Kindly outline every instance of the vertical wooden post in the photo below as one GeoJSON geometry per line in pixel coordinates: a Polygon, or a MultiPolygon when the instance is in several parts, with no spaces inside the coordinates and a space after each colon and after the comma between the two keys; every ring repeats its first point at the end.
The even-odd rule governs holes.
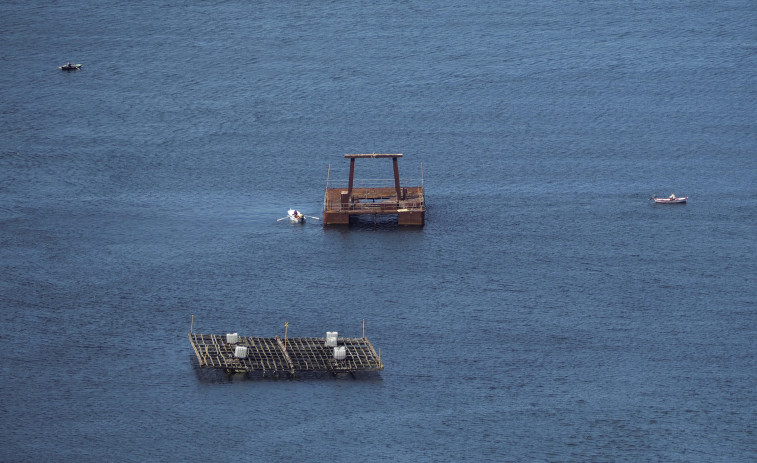
{"type": "Polygon", "coordinates": [[[362,325],[362,338],[365,339],[365,321],[363,318],[362,325]]]}
{"type": "Polygon", "coordinates": [[[348,200],[351,200],[353,187],[354,183],[355,158],[351,158],[350,161],[349,183],[348,186],[348,200]]]}
{"type": "Polygon", "coordinates": [[[190,334],[193,333],[193,327],[194,315],[192,315],[191,320],[190,330],[190,334]]]}
{"type": "Polygon", "coordinates": [[[285,337],[284,350],[286,353],[287,349],[287,334],[289,322],[285,322],[285,337]]]}
{"type": "Polygon", "coordinates": [[[392,158],[393,162],[394,176],[395,184],[395,188],[397,197],[397,201],[401,201],[400,180],[399,175],[398,162],[397,157],[392,158]]]}

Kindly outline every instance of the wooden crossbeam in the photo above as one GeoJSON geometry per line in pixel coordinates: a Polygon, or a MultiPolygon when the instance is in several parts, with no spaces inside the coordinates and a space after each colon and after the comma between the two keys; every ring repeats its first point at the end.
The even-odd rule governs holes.
{"type": "Polygon", "coordinates": [[[345,154],[345,158],[351,159],[360,158],[398,158],[403,156],[403,154],[381,154],[373,153],[371,154],[345,154]]]}

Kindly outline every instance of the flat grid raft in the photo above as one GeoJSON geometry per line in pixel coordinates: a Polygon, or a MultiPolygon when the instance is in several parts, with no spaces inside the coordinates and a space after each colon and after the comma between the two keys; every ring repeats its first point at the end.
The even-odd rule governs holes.
{"type": "Polygon", "coordinates": [[[277,336],[272,338],[238,336],[238,343],[228,343],[225,335],[189,333],[189,339],[200,367],[222,369],[229,373],[259,373],[265,376],[269,374],[276,376],[282,373],[293,375],[304,372],[353,373],[360,371],[380,371],[384,368],[380,358],[367,338],[337,338],[337,346],[344,346],[346,351],[345,359],[341,360],[334,359],[334,347],[326,345],[326,338],[290,338],[285,341],[277,336]],[[235,346],[247,346],[247,358],[235,358],[235,346]]]}

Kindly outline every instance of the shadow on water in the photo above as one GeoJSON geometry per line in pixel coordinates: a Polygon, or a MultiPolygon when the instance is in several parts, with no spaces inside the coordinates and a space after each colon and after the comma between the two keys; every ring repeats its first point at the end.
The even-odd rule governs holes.
{"type": "Polygon", "coordinates": [[[199,382],[205,384],[224,384],[241,381],[249,381],[253,382],[260,381],[288,381],[292,382],[313,381],[358,381],[362,383],[382,383],[383,379],[380,372],[372,371],[360,371],[352,373],[338,373],[334,374],[327,372],[298,372],[294,375],[290,375],[289,372],[284,371],[276,372],[272,371],[262,372],[249,372],[229,373],[222,369],[218,368],[201,368],[195,356],[191,354],[190,359],[196,377],[199,382]]]}
{"type": "Polygon", "coordinates": [[[375,218],[371,216],[351,216],[349,225],[331,224],[324,226],[324,230],[344,233],[348,232],[365,231],[400,231],[404,233],[418,233],[423,231],[424,227],[415,225],[399,225],[397,216],[376,216],[375,218]]]}
{"type": "Polygon", "coordinates": [[[196,365],[194,369],[198,382],[205,384],[224,384],[241,381],[258,382],[258,381],[265,382],[288,381],[293,382],[316,381],[355,381],[363,383],[382,383],[383,379],[379,372],[366,372],[344,373],[333,374],[325,372],[299,372],[293,376],[286,372],[265,372],[229,373],[221,369],[215,369],[201,368],[196,365]]]}

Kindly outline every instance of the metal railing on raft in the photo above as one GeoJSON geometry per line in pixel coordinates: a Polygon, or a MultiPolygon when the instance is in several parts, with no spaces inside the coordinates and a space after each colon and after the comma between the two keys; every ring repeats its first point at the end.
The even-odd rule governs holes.
{"type": "MultiPolygon", "coordinates": [[[[361,179],[353,181],[353,188],[394,188],[395,184],[393,179],[361,179]]],[[[408,178],[401,178],[400,181],[401,186],[416,188],[422,185],[422,179],[408,178]]],[[[339,181],[327,184],[327,189],[346,189],[350,186],[348,181],[339,181]]]]}
{"type": "Polygon", "coordinates": [[[399,203],[391,201],[381,202],[367,202],[363,203],[357,202],[345,204],[340,201],[327,201],[325,203],[325,210],[331,212],[372,213],[389,213],[402,211],[405,212],[420,212],[426,209],[422,201],[402,201],[399,203]]]}

